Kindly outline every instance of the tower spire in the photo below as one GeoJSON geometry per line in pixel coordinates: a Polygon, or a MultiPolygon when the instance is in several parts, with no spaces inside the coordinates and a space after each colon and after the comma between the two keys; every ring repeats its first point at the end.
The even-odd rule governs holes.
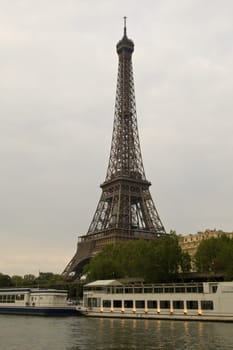
{"type": "Polygon", "coordinates": [[[125,16],[123,17],[124,21],[124,37],[127,37],[127,32],[126,23],[127,17],[125,16]]]}
{"type": "Polygon", "coordinates": [[[109,160],[105,182],[101,185],[102,193],[93,218],[89,227],[87,234],[80,237],[77,252],[64,271],[65,276],[74,273],[74,279],[79,276],[84,265],[106,244],[116,244],[123,241],[139,239],[144,239],[148,240],[155,239],[166,233],[155,206],[149,190],[151,184],[146,178],[142,159],[137,122],[132,61],[132,56],[134,49],[134,43],[126,35],[126,17],[124,17],[124,37],[118,42],[116,47],[118,56],[118,71],[116,95],[115,110],[112,139],[109,160]]]}

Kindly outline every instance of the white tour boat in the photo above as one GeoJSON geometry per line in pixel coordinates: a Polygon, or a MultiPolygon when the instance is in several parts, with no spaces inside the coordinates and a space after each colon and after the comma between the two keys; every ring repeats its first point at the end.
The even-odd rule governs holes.
{"type": "Polygon", "coordinates": [[[99,280],[85,285],[83,299],[83,314],[87,316],[109,317],[165,319],[229,321],[233,322],[233,282],[210,282],[163,284],[145,284],[141,282],[129,282],[121,280],[99,280]]]}
{"type": "Polygon", "coordinates": [[[80,313],[79,309],[74,305],[68,305],[67,298],[67,291],[63,290],[49,289],[18,288],[17,288],[5,288],[0,290],[0,314],[16,314],[27,315],[60,316],[64,316],[79,315],[80,313]]]}

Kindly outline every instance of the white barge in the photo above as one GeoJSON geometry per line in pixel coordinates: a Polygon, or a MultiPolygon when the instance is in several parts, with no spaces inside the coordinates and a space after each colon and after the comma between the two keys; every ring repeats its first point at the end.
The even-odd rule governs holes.
{"type": "Polygon", "coordinates": [[[0,290],[0,314],[8,314],[31,315],[54,316],[65,316],[80,315],[80,311],[78,309],[75,305],[68,305],[67,300],[67,291],[63,290],[47,289],[16,288],[15,288],[5,288],[0,290]]]}
{"type": "Polygon", "coordinates": [[[129,283],[118,280],[100,280],[84,285],[83,307],[83,314],[87,316],[104,317],[133,318],[155,319],[186,320],[227,321],[233,322],[233,282],[205,282],[195,283],[157,284],[129,283]]]}

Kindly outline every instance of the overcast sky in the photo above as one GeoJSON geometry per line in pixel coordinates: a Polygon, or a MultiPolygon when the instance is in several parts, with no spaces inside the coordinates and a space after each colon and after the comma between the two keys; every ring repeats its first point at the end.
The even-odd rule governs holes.
{"type": "Polygon", "coordinates": [[[11,275],[49,271],[61,273],[75,253],[78,236],[86,234],[101,194],[100,184],[105,180],[112,134],[118,59],[115,46],[123,33],[123,16],[127,16],[127,33],[136,45],[133,60],[138,123],[144,165],[147,179],[152,182],[151,193],[166,230],[184,234],[211,229],[233,230],[233,139],[232,135],[233,129],[233,0],[146,0],[142,1],[116,0],[0,0],[0,216],[0,271],[11,275]]]}

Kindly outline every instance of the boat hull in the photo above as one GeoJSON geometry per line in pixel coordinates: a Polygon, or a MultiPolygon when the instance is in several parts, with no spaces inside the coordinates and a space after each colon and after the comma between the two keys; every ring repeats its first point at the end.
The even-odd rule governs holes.
{"type": "Polygon", "coordinates": [[[120,313],[122,312],[106,312],[92,311],[86,310],[81,312],[83,316],[90,317],[106,318],[135,319],[167,320],[180,321],[203,321],[214,322],[218,321],[223,322],[233,322],[233,315],[225,316],[227,315],[193,315],[195,314],[190,315],[186,315],[178,314],[174,315],[164,314],[164,315],[153,313],[148,313],[138,312],[134,313],[128,312],[120,313]]]}
{"type": "Polygon", "coordinates": [[[0,310],[0,314],[24,315],[45,316],[79,316],[81,315],[80,311],[75,308],[54,307],[29,307],[31,306],[24,307],[18,306],[16,307],[12,306],[2,307],[1,305],[0,310]]]}

